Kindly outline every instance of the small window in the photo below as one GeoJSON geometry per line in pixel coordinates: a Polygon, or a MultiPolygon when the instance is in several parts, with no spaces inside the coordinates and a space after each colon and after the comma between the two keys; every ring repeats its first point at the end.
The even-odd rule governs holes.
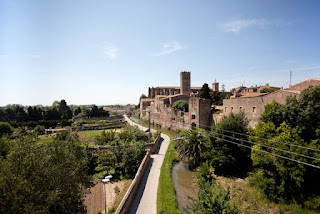
{"type": "Polygon", "coordinates": [[[192,119],[195,119],[196,118],[195,115],[192,115],[192,119]]]}
{"type": "Polygon", "coordinates": [[[256,107],[253,107],[253,111],[255,114],[256,110],[256,107]]]}
{"type": "Polygon", "coordinates": [[[233,111],[233,107],[231,107],[231,113],[233,111]]]}
{"type": "Polygon", "coordinates": [[[240,112],[242,109],[242,107],[240,107],[240,112]]]}
{"type": "Polygon", "coordinates": [[[175,121],[175,118],[173,116],[172,121],[175,121]]]}
{"type": "Polygon", "coordinates": [[[254,87],[253,92],[257,92],[257,89],[255,88],[254,87]]]}

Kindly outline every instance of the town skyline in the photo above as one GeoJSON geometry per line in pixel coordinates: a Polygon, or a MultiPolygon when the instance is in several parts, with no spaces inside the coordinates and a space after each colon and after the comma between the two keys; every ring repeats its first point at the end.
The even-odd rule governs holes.
{"type": "Polygon", "coordinates": [[[70,104],[96,104],[100,105],[117,104],[138,104],[139,95],[148,93],[147,88],[153,86],[179,86],[179,72],[190,70],[193,74],[191,85],[200,87],[205,83],[210,84],[216,80],[228,90],[243,84],[248,87],[255,85],[270,85],[287,88],[289,84],[289,72],[292,71],[292,85],[310,78],[320,77],[320,59],[319,46],[320,30],[319,25],[320,15],[318,11],[320,4],[316,1],[292,1],[288,2],[268,1],[223,2],[213,1],[205,1],[195,3],[191,1],[164,1],[151,3],[147,1],[132,2],[128,1],[121,3],[108,1],[89,3],[74,1],[66,2],[62,1],[44,2],[32,1],[24,2],[2,0],[0,4],[1,19],[0,28],[4,33],[0,33],[0,90],[0,106],[11,104],[34,105],[51,105],[54,100],[64,99],[70,104]]]}

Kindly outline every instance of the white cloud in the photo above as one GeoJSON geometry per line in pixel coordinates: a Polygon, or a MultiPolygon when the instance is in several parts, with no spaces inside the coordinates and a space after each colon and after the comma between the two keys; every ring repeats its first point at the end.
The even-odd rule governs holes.
{"type": "Polygon", "coordinates": [[[113,60],[117,59],[119,50],[118,49],[116,46],[112,45],[108,45],[104,47],[104,53],[107,58],[107,59],[112,60],[113,60]]]}
{"type": "Polygon", "coordinates": [[[254,26],[262,28],[269,23],[268,22],[268,21],[264,19],[241,19],[237,20],[225,23],[223,26],[224,30],[227,32],[237,33],[246,28],[254,26]]]}
{"type": "Polygon", "coordinates": [[[281,27],[291,25],[295,23],[292,21],[285,21],[281,19],[273,19],[269,20],[262,18],[260,19],[240,19],[224,23],[222,26],[224,31],[229,32],[236,33],[240,32],[240,31],[250,27],[256,27],[262,29],[266,28],[267,27],[281,27]]]}
{"type": "Polygon", "coordinates": [[[271,23],[265,19],[238,19],[240,20],[235,20],[230,22],[224,23],[223,27],[225,32],[231,32],[235,33],[239,32],[244,29],[250,27],[256,27],[263,28],[267,25],[271,23]]]}
{"type": "Polygon", "coordinates": [[[160,56],[169,54],[183,49],[186,48],[180,44],[180,43],[176,41],[171,41],[173,42],[169,42],[163,43],[162,48],[162,50],[158,53],[154,55],[159,56],[160,56]]]}

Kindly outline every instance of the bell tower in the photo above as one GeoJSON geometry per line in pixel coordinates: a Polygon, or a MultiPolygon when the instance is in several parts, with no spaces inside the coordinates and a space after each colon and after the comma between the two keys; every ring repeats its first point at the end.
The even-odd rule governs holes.
{"type": "Polygon", "coordinates": [[[190,73],[191,72],[184,71],[180,73],[180,94],[188,95],[189,97],[191,90],[190,73]]]}

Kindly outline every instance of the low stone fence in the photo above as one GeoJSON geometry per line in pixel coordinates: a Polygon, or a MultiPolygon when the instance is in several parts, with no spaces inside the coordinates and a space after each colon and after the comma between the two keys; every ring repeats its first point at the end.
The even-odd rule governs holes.
{"type": "Polygon", "coordinates": [[[157,150],[161,141],[161,133],[159,133],[154,142],[149,144],[146,144],[145,149],[149,149],[153,155],[157,150]]]}
{"type": "Polygon", "coordinates": [[[116,211],[116,214],[124,214],[129,212],[137,192],[142,179],[145,173],[151,157],[151,154],[154,154],[157,150],[161,141],[161,133],[159,133],[154,142],[146,145],[145,147],[146,151],[146,154],[140,165],[140,166],[136,174],[134,179],[125,195],[116,211]]]}
{"type": "Polygon", "coordinates": [[[116,214],[124,214],[129,212],[139,187],[139,185],[144,175],[150,160],[151,153],[150,150],[146,150],[146,154],[140,165],[140,166],[136,174],[134,179],[126,193],[119,206],[116,211],[116,214]]]}
{"type": "Polygon", "coordinates": [[[73,127],[69,128],[51,129],[45,129],[45,133],[47,134],[51,134],[60,132],[65,131],[77,131],[94,130],[101,130],[111,128],[117,128],[127,124],[127,122],[125,121],[121,122],[116,122],[108,124],[101,125],[99,124],[86,125],[73,127]]]}

